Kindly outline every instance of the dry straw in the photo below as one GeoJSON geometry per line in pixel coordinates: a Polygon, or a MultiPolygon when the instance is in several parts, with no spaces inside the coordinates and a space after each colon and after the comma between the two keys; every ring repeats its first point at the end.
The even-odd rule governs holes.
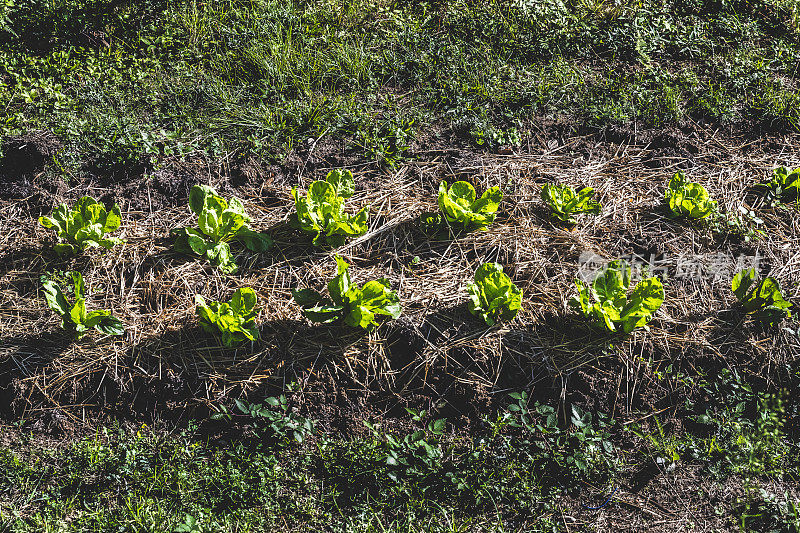
{"type": "MultiPolygon", "coordinates": [[[[19,413],[60,408],[76,420],[92,409],[113,406],[118,410],[192,407],[296,380],[386,399],[385,407],[412,397],[448,401],[457,390],[489,395],[541,385],[566,387],[575,371],[612,381],[626,404],[614,407],[622,413],[643,389],[669,394],[654,376],[669,363],[690,366],[717,359],[720,365],[746,364],[765,375],[798,355],[797,341],[784,332],[765,332],[749,326],[747,318],[727,312],[735,302],[729,290],[730,276],[697,275],[675,278],[678,258],[697,257],[733,265],[738,255],[755,256],[781,281],[787,299],[797,299],[799,260],[797,211],[769,210],[746,191],[778,164],[799,165],[790,142],[770,146],[724,143],[711,135],[693,157],[657,158],[649,146],[614,145],[580,137],[530,155],[480,155],[464,161],[437,157],[408,164],[395,173],[356,171],[358,190],[348,205],[372,204],[369,233],[336,250],[350,265],[356,283],[387,276],[401,297],[405,317],[368,334],[337,325],[318,326],[306,322],[289,294],[292,287],[322,287],[335,272],[333,252],[315,249],[284,223],[293,206],[288,186],[274,188],[265,202],[265,185],[237,190],[253,219],[253,229],[272,233],[277,246],[262,256],[240,253],[238,274],[226,277],[202,260],[173,254],[167,236],[170,228],[194,223],[188,208],[132,210],[123,199],[122,235],[128,242],[108,252],[90,251],[75,259],[60,262],[51,251],[52,235],[35,224],[37,212],[31,201],[0,201],[0,375],[1,397],[19,413]],[[667,267],[666,300],[649,330],[611,339],[592,330],[567,307],[582,253],[590,251],[608,259],[637,255],[662,260],[667,267]],[[764,238],[754,244],[715,235],[706,228],[668,219],[659,209],[665,185],[675,170],[686,166],[687,177],[704,185],[724,210],[734,212],[746,201],[762,208],[764,238]],[[421,211],[436,210],[435,189],[439,180],[469,180],[480,191],[499,185],[505,196],[497,221],[488,231],[431,241],[413,223],[421,211]],[[74,343],[58,330],[58,321],[45,306],[38,277],[46,271],[77,269],[83,271],[94,307],[112,309],[128,326],[122,339],[91,335],[74,343]],[[236,349],[223,349],[197,326],[193,296],[227,300],[235,289],[250,286],[258,293],[262,340],[236,349]],[[467,313],[465,284],[483,261],[498,261],[524,292],[523,309],[513,322],[490,328],[467,313]],[[604,208],[599,216],[582,216],[574,229],[552,224],[538,195],[543,184],[551,182],[594,187],[604,208]]],[[[86,191],[75,190],[56,200],[73,200],[86,191]]],[[[210,177],[209,185],[222,185],[224,177],[210,177]]]]}

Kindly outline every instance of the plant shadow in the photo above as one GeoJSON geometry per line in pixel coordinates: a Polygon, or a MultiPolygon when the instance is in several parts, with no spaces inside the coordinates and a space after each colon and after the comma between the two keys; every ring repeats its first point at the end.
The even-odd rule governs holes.
{"type": "Polygon", "coordinates": [[[78,342],[73,336],[63,330],[56,330],[35,335],[0,337],[0,415],[13,418],[19,416],[25,409],[27,403],[20,393],[22,390],[19,386],[21,380],[34,376],[78,342]]]}

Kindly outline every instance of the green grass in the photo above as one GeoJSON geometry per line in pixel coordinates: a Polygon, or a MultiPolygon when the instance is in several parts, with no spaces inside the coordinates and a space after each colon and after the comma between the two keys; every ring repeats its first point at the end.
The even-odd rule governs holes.
{"type": "Polygon", "coordinates": [[[524,133],[532,121],[543,117],[592,125],[636,122],[642,127],[658,127],[695,120],[749,124],[776,130],[796,130],[800,124],[800,103],[796,88],[799,32],[796,5],[786,0],[681,0],[629,2],[493,0],[488,2],[357,0],[168,1],[141,3],[66,0],[35,3],[19,0],[5,6],[5,21],[0,28],[0,97],[5,103],[0,114],[0,135],[12,135],[33,129],[51,130],[66,144],[57,162],[68,171],[90,162],[99,172],[112,173],[122,165],[153,164],[165,157],[257,153],[272,160],[323,135],[340,139],[372,161],[393,164],[405,157],[414,138],[437,134],[475,144],[496,134],[517,129],[524,133]]]}
{"type": "MultiPolygon", "coordinates": [[[[696,419],[700,428],[678,431],[648,415],[649,422],[622,423],[574,408],[566,425],[559,410],[529,400],[525,394],[511,394],[511,404],[464,437],[445,421],[411,410],[410,429],[397,432],[366,424],[363,433],[346,437],[315,430],[313,422],[295,413],[285,395],[257,406],[240,401],[235,409],[223,409],[213,420],[170,431],[125,427],[100,429],[94,435],[60,446],[42,445],[33,434],[15,433],[17,443],[0,447],[0,520],[8,531],[113,530],[148,531],[258,531],[280,529],[295,531],[380,531],[561,530],[564,512],[591,520],[582,509],[615,486],[627,487],[635,471],[654,466],[670,471],[670,465],[697,465],[708,475],[703,487],[735,478],[746,490],[744,498],[726,504],[730,524],[744,524],[746,530],[762,531],[762,525],[798,525],[797,503],[790,494],[773,494],[768,487],[796,486],[798,478],[798,442],[783,430],[787,409],[795,409],[775,395],[757,394],[739,375],[723,371],[718,380],[707,381],[701,376],[667,375],[663,378],[699,388],[701,403],[687,405],[686,419],[696,419]]],[[[287,395],[302,393],[292,388],[287,395]]]]}

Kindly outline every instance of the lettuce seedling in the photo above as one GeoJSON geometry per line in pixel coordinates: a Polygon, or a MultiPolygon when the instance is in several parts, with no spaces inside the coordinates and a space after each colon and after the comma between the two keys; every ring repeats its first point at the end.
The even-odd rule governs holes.
{"type": "Polygon", "coordinates": [[[754,269],[742,270],[733,278],[731,288],[740,303],[748,314],[752,314],[762,323],[771,326],[782,319],[791,317],[791,310],[792,304],[783,298],[778,281],[771,277],[765,277],[760,282],[755,281],[756,274],[754,269]]]}
{"type": "Polygon", "coordinates": [[[354,216],[347,215],[344,210],[344,202],[354,194],[354,179],[350,170],[334,170],[328,173],[325,181],[317,180],[312,182],[305,197],[301,197],[296,187],[292,187],[292,195],[295,201],[296,211],[290,218],[291,225],[304,231],[314,234],[313,245],[321,245],[324,240],[327,244],[335,247],[343,245],[346,238],[365,234],[368,228],[367,223],[369,206],[365,206],[354,216]]]}
{"type": "Polygon", "coordinates": [[[207,304],[201,295],[195,295],[196,311],[201,326],[206,332],[220,336],[224,346],[229,347],[247,340],[254,341],[259,339],[259,331],[255,324],[257,296],[252,288],[246,287],[235,290],[230,302],[223,303],[214,301],[207,304]]]}
{"type": "Polygon", "coordinates": [[[568,224],[575,224],[574,214],[584,213],[599,214],[601,209],[600,203],[590,198],[594,195],[594,189],[590,187],[585,187],[576,193],[572,187],[547,184],[542,187],[541,197],[550,208],[552,212],[552,216],[568,224]]]}
{"type": "Polygon", "coordinates": [[[612,261],[600,275],[589,285],[580,280],[576,280],[579,295],[570,299],[570,305],[575,309],[582,312],[587,318],[592,318],[597,326],[603,325],[610,331],[616,331],[621,324],[624,333],[629,333],[637,327],[645,327],[664,300],[664,293],[661,281],[656,277],[647,278],[638,283],[629,297],[627,293],[630,283],[630,269],[625,261],[612,261]]]}
{"type": "Polygon", "coordinates": [[[700,184],[687,181],[683,172],[677,172],[670,181],[665,193],[665,203],[668,205],[673,217],[685,216],[694,219],[701,219],[717,212],[717,202],[710,199],[707,190],[700,184]]]}
{"type": "Polygon", "coordinates": [[[468,305],[469,311],[474,315],[479,316],[490,326],[494,325],[497,320],[507,321],[513,319],[521,308],[522,292],[503,271],[502,266],[496,263],[484,263],[477,270],[474,277],[474,282],[469,284],[467,288],[470,299],[468,305]]]}
{"type": "Polygon", "coordinates": [[[213,188],[203,185],[195,185],[190,192],[189,201],[190,208],[198,217],[199,229],[189,228],[174,228],[170,233],[175,239],[175,250],[181,253],[203,255],[212,263],[228,274],[234,273],[238,268],[233,260],[229,243],[234,240],[241,242],[246,248],[254,252],[264,252],[272,246],[273,242],[268,235],[250,230],[247,225],[251,220],[245,212],[243,203],[233,196],[229,202],[217,195],[213,188]]]}
{"type": "Polygon", "coordinates": [[[398,318],[402,311],[397,294],[390,289],[388,280],[384,278],[368,282],[361,287],[352,284],[348,269],[349,265],[340,257],[336,256],[337,274],[328,284],[329,299],[313,289],[292,290],[293,298],[303,309],[304,315],[313,322],[322,323],[329,323],[343,317],[345,324],[370,330],[374,329],[378,324],[376,320],[376,315],[387,315],[394,319],[398,318]]]}
{"type": "Polygon", "coordinates": [[[118,238],[110,237],[105,237],[105,235],[118,229],[121,223],[120,209],[116,202],[110,211],[101,203],[88,195],[78,200],[71,210],[66,204],[62,204],[48,217],[39,217],[39,223],[46,228],[56,230],[58,239],[66,241],[55,244],[55,251],[60,255],[67,255],[76,253],[89,247],[100,247],[108,249],[125,241],[118,238]]]}
{"type": "Polygon", "coordinates": [[[438,204],[446,220],[449,224],[461,226],[464,230],[471,230],[475,229],[484,230],[495,220],[496,214],[503,196],[498,187],[493,187],[484,192],[480,198],[476,200],[476,191],[470,183],[462,181],[455,182],[448,190],[447,182],[441,181],[439,189],[438,204]]]}
{"type": "Polygon", "coordinates": [[[794,170],[790,170],[782,166],[773,170],[773,176],[770,182],[755,185],[757,187],[765,190],[765,194],[770,205],[776,205],[781,203],[785,200],[799,201],[800,197],[800,168],[794,170]]]}
{"type": "Polygon", "coordinates": [[[110,335],[121,335],[125,332],[122,322],[111,314],[109,310],[97,310],[87,313],[85,295],[84,297],[85,288],[82,276],[79,272],[71,272],[75,302],[73,305],[68,302],[62,290],[56,282],[49,280],[43,282],[46,302],[50,308],[62,318],[61,324],[63,328],[79,337],[85,334],[89,329],[93,328],[102,333],[110,335]]]}

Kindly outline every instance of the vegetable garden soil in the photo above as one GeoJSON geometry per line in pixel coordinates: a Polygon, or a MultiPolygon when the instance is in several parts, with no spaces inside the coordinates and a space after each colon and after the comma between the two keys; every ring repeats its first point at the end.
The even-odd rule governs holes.
{"type": "MultiPolygon", "coordinates": [[[[800,166],[800,136],[754,136],[695,127],[641,132],[617,127],[588,133],[562,125],[547,125],[513,153],[494,154],[418,140],[412,159],[394,169],[374,168],[333,141],[290,154],[281,166],[253,160],[164,160],[155,168],[117,169],[112,176],[87,165],[83,176],[66,183],[55,177],[49,165],[58,142],[44,134],[4,141],[0,177],[0,413],[7,421],[22,419],[45,439],[89,433],[98,421],[146,422],[206,420],[215,406],[246,396],[255,402],[295,381],[301,391],[289,394],[293,407],[317,420],[323,432],[364,433],[363,420],[381,420],[390,428],[405,425],[406,407],[428,409],[466,434],[507,403],[509,391],[529,390],[533,398],[556,405],[565,420],[573,404],[631,423],[656,412],[676,428],[690,423],[682,414],[686,400],[700,400],[700,392],[665,374],[712,375],[725,367],[749,374],[762,391],[783,388],[800,351],[797,338],[784,330],[764,330],[736,310],[729,284],[738,258],[758,257],[760,268],[780,280],[786,300],[798,301],[800,269],[795,252],[800,236],[795,209],[774,209],[762,204],[750,186],[767,179],[776,165],[800,166]],[[666,298],[649,329],[612,337],[593,329],[567,305],[582,261],[590,251],[606,259],[638,257],[662,269],[666,298]],[[260,256],[242,250],[235,258],[241,269],[230,277],[197,259],[172,253],[169,229],[195,224],[187,206],[189,188],[198,183],[213,185],[224,196],[240,196],[253,219],[252,229],[272,234],[276,247],[260,256]],[[366,334],[339,324],[313,325],[304,320],[289,291],[297,286],[321,289],[335,271],[334,251],[350,263],[354,283],[387,276],[405,308],[402,317],[366,334]],[[292,210],[291,185],[302,187],[344,165],[356,175],[356,194],[347,202],[353,211],[367,203],[372,204],[369,233],[336,250],[317,249],[285,223],[292,210]],[[37,224],[38,216],[87,194],[122,206],[124,246],[61,260],[53,252],[54,235],[37,224]],[[429,239],[414,223],[420,212],[437,210],[435,192],[440,180],[472,182],[479,194],[497,184],[505,194],[496,222],[487,231],[429,239]],[[45,304],[39,276],[75,269],[83,271],[91,307],[112,310],[127,326],[121,339],[91,334],[77,341],[66,336],[45,304]],[[760,240],[748,241],[733,233],[714,233],[705,226],[668,218],[660,208],[666,184],[678,169],[705,186],[724,211],[735,213],[745,204],[762,219],[760,240]],[[259,296],[261,341],[235,349],[223,349],[197,326],[193,297],[226,301],[237,287],[252,286],[259,296]],[[490,328],[467,312],[466,284],[483,261],[498,261],[523,292],[523,307],[515,321],[490,328]],[[552,223],[538,195],[543,183],[594,187],[603,208],[599,217],[581,215],[575,228],[552,223]]],[[[650,485],[650,495],[633,497],[619,523],[636,524],[642,507],[675,509],[700,482],[689,467],[672,479],[645,472],[630,485],[650,485]]],[[[714,501],[690,501],[689,508],[712,514],[714,501]]],[[[712,490],[742,492],[733,486],[712,490]]]]}

